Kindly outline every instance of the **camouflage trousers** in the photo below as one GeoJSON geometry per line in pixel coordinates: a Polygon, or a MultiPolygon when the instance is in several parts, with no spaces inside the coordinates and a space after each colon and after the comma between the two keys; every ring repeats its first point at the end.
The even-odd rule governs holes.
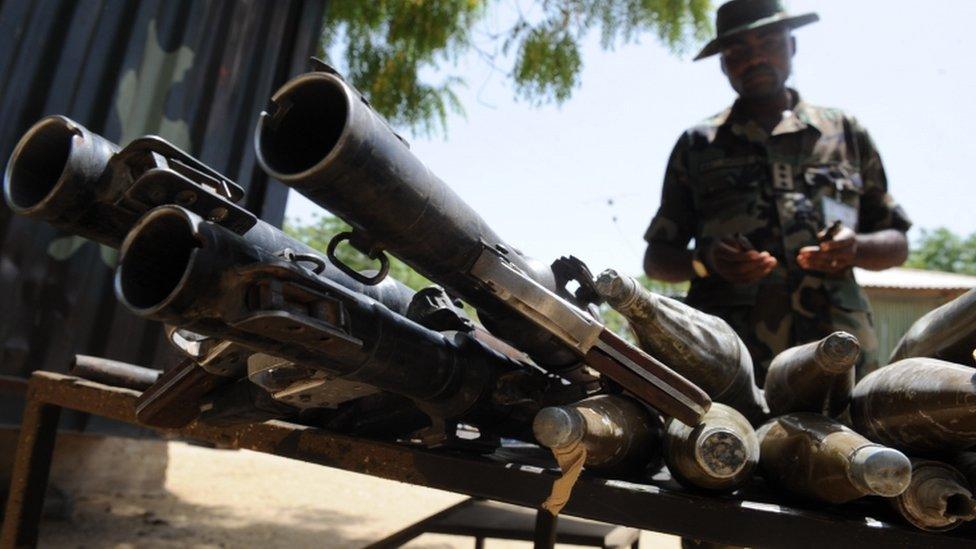
{"type": "Polygon", "coordinates": [[[745,306],[716,306],[700,307],[705,312],[717,316],[728,322],[745,343],[753,359],[757,384],[761,387],[764,383],[766,372],[771,361],[777,354],[788,348],[821,339],[836,331],[845,331],[857,337],[861,346],[861,354],[856,369],[856,377],[860,379],[879,367],[879,345],[873,322],[872,314],[868,307],[863,307],[859,310],[849,309],[827,303],[821,303],[817,308],[818,314],[812,317],[797,313],[792,305],[792,293],[769,290],[758,294],[755,305],[745,306]]]}

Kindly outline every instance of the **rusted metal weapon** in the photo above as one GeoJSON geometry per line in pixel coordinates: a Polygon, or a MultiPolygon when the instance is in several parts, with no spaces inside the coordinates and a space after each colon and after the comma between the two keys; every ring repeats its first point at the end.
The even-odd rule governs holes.
{"type": "Polygon", "coordinates": [[[912,478],[907,490],[892,500],[893,507],[910,523],[920,529],[930,531],[946,531],[956,528],[969,521],[976,519],[976,504],[970,484],[960,472],[950,465],[937,461],[912,459],[912,478]]]}
{"type": "Polygon", "coordinates": [[[746,418],[732,407],[716,402],[699,424],[692,427],[670,420],[666,426],[664,459],[673,477],[686,486],[717,492],[731,492],[747,483],[751,478],[760,458],[760,448],[756,433],[746,418]]]}
{"type": "Polygon", "coordinates": [[[660,463],[663,428],[660,417],[650,411],[642,404],[623,395],[598,395],[573,404],[542,408],[533,421],[533,431],[536,439],[540,444],[557,451],[581,442],[586,449],[585,468],[611,474],[632,475],[660,463]]]}
{"type": "Polygon", "coordinates": [[[271,252],[290,250],[299,258],[307,254],[313,255],[321,275],[379,301],[395,312],[405,313],[413,292],[390,277],[376,285],[365,285],[341,271],[306,245],[290,237],[237,204],[244,196],[244,190],[234,182],[162,138],[151,136],[139,137],[123,148],[64,116],[53,115],[41,119],[22,136],[8,162],[4,177],[4,193],[7,203],[15,213],[45,221],[59,229],[117,248],[139,217],[154,207],[169,204],[181,206],[244,237],[250,242],[271,252]]]}
{"type": "Polygon", "coordinates": [[[69,374],[100,383],[142,391],[148,388],[155,383],[162,373],[161,371],[103,358],[85,355],[76,355],[69,367],[69,374]]]}
{"type": "Polygon", "coordinates": [[[524,432],[538,408],[538,394],[546,380],[541,371],[527,369],[525,365],[495,351],[467,333],[443,334],[426,328],[386,308],[378,302],[317,274],[303,262],[284,254],[274,254],[219,225],[208,222],[178,206],[162,206],[141,217],[125,240],[115,282],[118,299],[136,314],[280,358],[298,366],[321,371],[335,378],[365,384],[408,397],[432,417],[449,421],[458,419],[502,433],[524,432]]]}
{"type": "MultiPolygon", "coordinates": [[[[365,285],[344,273],[307,246],[262,221],[236,203],[245,195],[238,185],[169,142],[153,135],[138,138],[123,148],[66,117],[54,115],[39,120],[22,136],[9,160],[4,177],[4,196],[14,212],[45,221],[64,231],[116,248],[141,215],[160,204],[180,205],[243,236],[249,243],[273,253],[285,253],[298,260],[310,259],[318,274],[381,302],[394,312],[405,313],[414,292],[389,276],[378,285],[365,285]]],[[[199,399],[208,392],[243,375],[249,351],[233,343],[170,330],[170,339],[188,358],[140,397],[137,412],[140,421],[158,427],[182,427],[198,416],[199,399]]]]}
{"type": "Polygon", "coordinates": [[[843,503],[869,495],[896,497],[907,489],[911,478],[911,465],[908,458],[900,452],[873,442],[838,422],[815,413],[796,413],[779,417],[762,426],[758,431],[761,447],[761,470],[770,482],[796,494],[830,503],[843,503]]]}
{"type": "MultiPolygon", "coordinates": [[[[320,63],[317,71],[301,75],[287,83],[272,96],[270,112],[262,113],[255,136],[258,162],[271,175],[345,220],[354,228],[352,233],[338,236],[330,245],[330,253],[344,240],[371,257],[382,260],[387,250],[477,309],[482,323],[494,334],[529,354],[538,364],[558,374],[578,368],[582,361],[614,380],[644,402],[691,425],[707,411],[710,401],[705,393],[659,361],[620,339],[584,310],[593,301],[583,293],[592,286],[592,276],[578,263],[568,259],[549,268],[527,257],[502,240],[479,215],[411,153],[407,145],[369,105],[365,98],[328,66],[320,63]],[[572,294],[565,288],[570,280],[578,281],[583,291],[572,294]]],[[[363,282],[374,283],[382,278],[377,276],[363,282]]]]}
{"type": "Polygon", "coordinates": [[[930,358],[910,358],[878,369],[857,383],[852,394],[851,415],[855,429],[872,439],[920,455],[931,455],[967,449],[976,445],[976,415],[972,412],[976,404],[976,369],[930,358]]]}
{"type": "Polygon", "coordinates": [[[860,354],[860,344],[856,337],[845,332],[836,332],[821,340],[787,349],[773,359],[768,369],[764,385],[766,400],[773,415],[780,415],[793,412],[818,412],[835,418],[846,410],[855,381],[854,367],[860,354]]]}
{"type": "Polygon", "coordinates": [[[611,269],[600,274],[595,281],[596,290],[608,305],[626,318],[642,349],[670,365],[679,373],[703,389],[713,400],[734,407],[755,425],[766,420],[769,413],[762,392],[756,385],[752,359],[744,343],[724,320],[697,310],[676,300],[655,294],[647,290],[632,277],[621,275],[611,269]]]}

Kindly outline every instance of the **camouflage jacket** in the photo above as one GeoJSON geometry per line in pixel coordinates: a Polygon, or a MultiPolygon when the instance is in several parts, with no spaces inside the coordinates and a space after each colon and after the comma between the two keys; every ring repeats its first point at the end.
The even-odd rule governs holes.
{"type": "Polygon", "coordinates": [[[817,233],[826,227],[824,208],[843,203],[851,207],[847,213],[856,213],[856,231],[863,234],[890,228],[907,231],[912,223],[887,191],[886,177],[879,154],[864,128],[852,117],[836,109],[816,107],[803,102],[796,93],[797,104],[769,134],[734,106],[683,133],[672,153],[664,182],[661,205],[644,238],[650,243],[661,242],[684,248],[693,238],[697,248],[703,248],[715,239],[741,232],[759,250],[768,251],[780,261],[774,272],[754,285],[734,285],[716,276],[693,279],[687,300],[689,304],[727,319],[745,340],[759,367],[759,378],[771,357],[786,347],[820,338],[839,328],[860,336],[863,346],[869,349],[874,339],[868,301],[856,283],[851,269],[834,276],[801,270],[795,259],[801,247],[817,244],[817,233]]]}

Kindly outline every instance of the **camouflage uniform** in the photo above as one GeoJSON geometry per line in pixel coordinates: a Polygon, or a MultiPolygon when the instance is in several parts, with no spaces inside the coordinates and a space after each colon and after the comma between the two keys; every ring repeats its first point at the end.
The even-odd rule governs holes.
{"type": "Polygon", "coordinates": [[[857,371],[860,377],[877,367],[877,343],[868,300],[855,281],[852,268],[835,275],[803,271],[795,261],[800,248],[817,244],[817,233],[825,227],[822,205],[827,195],[856,209],[858,217],[857,233],[868,233],[891,228],[906,232],[912,223],[887,191],[887,183],[881,159],[866,131],[850,116],[839,110],[811,106],[798,99],[795,107],[770,134],[745,116],[736,105],[684,133],[669,159],[661,205],[644,238],[650,243],[663,243],[684,248],[694,238],[699,249],[724,236],[742,233],[760,250],[769,251],[780,263],[768,276],[754,284],[736,285],[715,276],[693,279],[687,299],[688,304],[727,320],[745,341],[753,357],[760,385],[771,358],[786,348],[821,338],[836,330],[846,330],[859,337],[864,351],[857,371]]]}

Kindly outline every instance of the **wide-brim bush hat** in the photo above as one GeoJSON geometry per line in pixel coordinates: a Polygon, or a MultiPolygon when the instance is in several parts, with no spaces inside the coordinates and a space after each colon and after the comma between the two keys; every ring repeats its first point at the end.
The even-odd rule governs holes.
{"type": "Polygon", "coordinates": [[[731,0],[721,6],[718,10],[716,18],[716,26],[717,36],[705,46],[695,59],[697,61],[719,53],[725,41],[730,37],[743,32],[769,26],[780,25],[793,29],[813,23],[819,20],[819,15],[815,13],[809,13],[798,15],[792,15],[787,12],[781,0],[731,0]]]}

